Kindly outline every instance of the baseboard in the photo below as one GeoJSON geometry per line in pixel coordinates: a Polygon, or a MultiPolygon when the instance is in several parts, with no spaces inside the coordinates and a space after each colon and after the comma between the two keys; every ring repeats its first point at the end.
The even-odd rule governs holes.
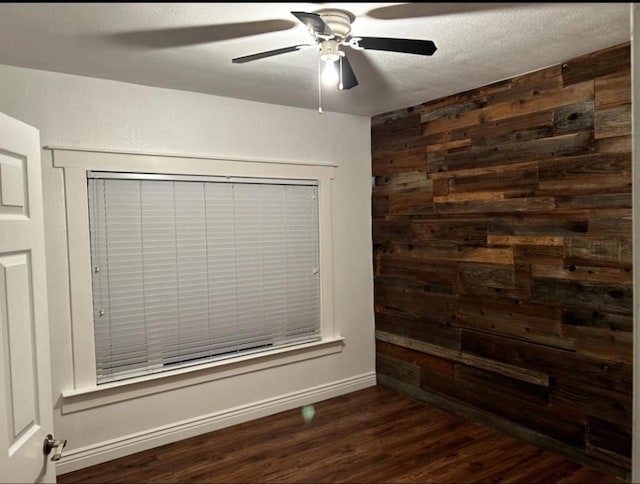
{"type": "Polygon", "coordinates": [[[316,402],[332,398],[376,385],[376,372],[371,372],[357,376],[273,398],[229,409],[222,411],[128,435],[65,452],[63,458],[57,463],[56,473],[60,475],[128,455],[198,435],[267,416],[316,402]]]}

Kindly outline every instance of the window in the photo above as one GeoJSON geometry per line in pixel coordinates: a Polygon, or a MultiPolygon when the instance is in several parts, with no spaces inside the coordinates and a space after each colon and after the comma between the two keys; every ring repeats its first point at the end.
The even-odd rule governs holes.
{"type": "Polygon", "coordinates": [[[69,387],[63,390],[63,411],[72,412],[141,396],[290,364],[341,353],[345,346],[333,311],[333,252],[332,219],[333,203],[332,190],[336,168],[331,162],[300,163],[296,161],[245,160],[179,155],[140,153],[49,147],[52,153],[53,167],[62,171],[60,180],[64,185],[64,223],[67,233],[64,250],[68,255],[67,261],[61,260],[57,268],[66,272],[52,271],[61,286],[68,285],[68,290],[61,289],[55,292],[69,299],[68,327],[71,349],[64,357],[73,376],[69,387]],[[314,203],[317,225],[319,272],[313,275],[319,285],[319,338],[306,343],[300,342],[215,356],[206,356],[201,359],[159,366],[155,361],[156,371],[140,367],[126,374],[105,376],[98,381],[98,377],[95,316],[101,310],[94,307],[93,277],[107,269],[92,265],[93,249],[89,223],[96,218],[90,214],[93,193],[89,195],[89,185],[97,182],[91,180],[151,181],[241,183],[309,187],[318,194],[314,203]]]}
{"type": "Polygon", "coordinates": [[[320,280],[318,202],[318,187],[315,181],[303,180],[157,175],[126,173],[90,172],[87,178],[91,258],[96,374],[98,384],[316,340],[320,340],[320,280]]]}

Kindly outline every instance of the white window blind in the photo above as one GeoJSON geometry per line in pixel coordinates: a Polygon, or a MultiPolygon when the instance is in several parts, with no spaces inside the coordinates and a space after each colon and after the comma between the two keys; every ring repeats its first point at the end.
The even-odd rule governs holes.
{"type": "Polygon", "coordinates": [[[103,383],[283,346],[313,341],[320,339],[320,308],[317,186],[284,182],[268,183],[264,180],[220,181],[190,177],[169,180],[140,177],[94,174],[88,181],[97,382],[103,383]]]}

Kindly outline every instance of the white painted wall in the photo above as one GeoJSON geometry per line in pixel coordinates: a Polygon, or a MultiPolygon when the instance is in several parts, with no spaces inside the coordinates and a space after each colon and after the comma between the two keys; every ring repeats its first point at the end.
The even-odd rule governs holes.
{"type": "Polygon", "coordinates": [[[61,413],[61,392],[75,388],[73,380],[68,265],[62,170],[53,167],[50,151],[43,151],[43,168],[52,365],[55,435],[68,440],[65,458],[59,463],[59,474],[156,445],[375,384],[375,362],[370,197],[371,183],[370,118],[291,108],[7,66],[0,66],[0,111],[39,128],[42,145],[218,157],[337,163],[333,188],[333,229],[334,319],[338,334],[345,338],[345,347],[340,353],[137,398],[66,414],[61,413]]]}

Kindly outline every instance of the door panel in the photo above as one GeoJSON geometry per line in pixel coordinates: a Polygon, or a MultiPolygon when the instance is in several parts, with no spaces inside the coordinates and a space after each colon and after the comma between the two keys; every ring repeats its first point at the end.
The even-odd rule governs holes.
{"type": "Polygon", "coordinates": [[[9,413],[12,417],[9,422],[11,426],[9,434],[10,452],[15,451],[14,447],[19,444],[21,437],[31,433],[40,421],[36,413],[37,391],[36,385],[37,379],[34,364],[34,348],[31,343],[34,334],[30,294],[32,293],[29,280],[29,267],[27,253],[0,257],[0,320],[2,324],[4,351],[8,358],[9,387],[7,388],[9,413]],[[23,348],[25,351],[12,351],[12,348],[23,348]]]}
{"type": "Polygon", "coordinates": [[[55,466],[43,452],[43,443],[47,434],[53,433],[52,420],[48,323],[41,184],[39,134],[36,129],[0,113],[0,480],[4,482],[55,482],[55,466]]]}

